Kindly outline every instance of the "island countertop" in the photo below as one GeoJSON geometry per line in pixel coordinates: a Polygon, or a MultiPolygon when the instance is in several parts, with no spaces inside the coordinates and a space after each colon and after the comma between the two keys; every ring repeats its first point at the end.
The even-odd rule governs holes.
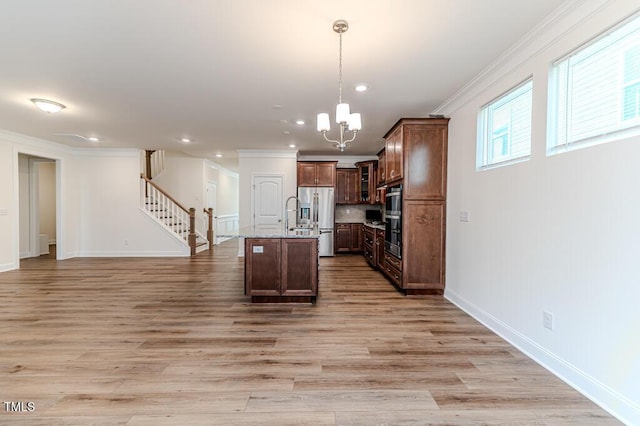
{"type": "Polygon", "coordinates": [[[230,238],[302,238],[320,238],[320,231],[318,227],[290,227],[288,231],[285,230],[284,226],[277,228],[268,228],[257,226],[246,226],[234,231],[217,234],[217,237],[230,238]]]}

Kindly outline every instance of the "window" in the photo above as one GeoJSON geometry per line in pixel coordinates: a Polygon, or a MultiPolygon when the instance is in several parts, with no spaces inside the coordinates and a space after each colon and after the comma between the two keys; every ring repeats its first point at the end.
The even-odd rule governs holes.
{"type": "Polygon", "coordinates": [[[555,63],[550,73],[548,153],[606,142],[640,133],[640,16],[636,16],[627,21],[565,57],[555,63]]]}
{"type": "Polygon", "coordinates": [[[530,79],[483,107],[480,112],[478,126],[478,137],[477,168],[482,169],[510,163],[528,158],[531,151],[531,121],[532,99],[532,81],[530,79]]]}

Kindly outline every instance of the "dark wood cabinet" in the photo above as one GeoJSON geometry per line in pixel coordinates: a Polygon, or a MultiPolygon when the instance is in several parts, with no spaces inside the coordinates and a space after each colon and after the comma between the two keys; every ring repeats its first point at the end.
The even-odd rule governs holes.
{"type": "Polygon", "coordinates": [[[281,295],[284,296],[317,296],[318,274],[318,239],[287,238],[281,240],[282,264],[281,295]]]}
{"type": "Polygon", "coordinates": [[[297,162],[297,186],[302,187],[316,187],[320,186],[325,187],[334,187],[336,183],[336,161],[330,161],[326,162],[297,162]]]}
{"type": "Polygon", "coordinates": [[[377,269],[377,259],[376,242],[376,238],[375,229],[368,226],[364,226],[362,239],[363,243],[363,254],[368,263],[373,267],[377,269]]]}
{"type": "Polygon", "coordinates": [[[335,227],[334,249],[335,253],[347,253],[362,252],[362,223],[338,223],[335,227]]]}
{"type": "Polygon", "coordinates": [[[375,261],[376,267],[380,267],[384,260],[385,250],[385,230],[380,229],[376,229],[374,251],[375,249],[375,261]]]}
{"type": "Polygon", "coordinates": [[[400,180],[403,178],[403,143],[402,145],[403,130],[403,126],[398,126],[385,136],[385,159],[386,181],[387,184],[391,184],[400,180]]]}
{"type": "Polygon", "coordinates": [[[337,169],[336,176],[337,174],[336,182],[336,204],[359,204],[359,198],[358,175],[358,169],[337,169]]]}
{"type": "Polygon", "coordinates": [[[363,253],[368,263],[373,267],[383,269],[384,254],[385,232],[383,229],[379,229],[364,225],[363,230],[363,253]]]}
{"type": "Polygon", "coordinates": [[[359,202],[365,204],[374,204],[379,203],[379,198],[376,191],[377,179],[377,161],[368,161],[356,163],[359,174],[359,202]]]}
{"type": "Polygon", "coordinates": [[[447,168],[448,118],[431,118],[415,119],[400,119],[385,136],[385,153],[386,181],[387,185],[402,183],[402,260],[390,255],[385,255],[381,269],[389,279],[407,294],[443,294],[445,286],[446,175],[447,168]]]}
{"type": "Polygon", "coordinates": [[[446,196],[447,146],[447,136],[448,130],[446,124],[427,123],[429,124],[416,124],[406,125],[404,129],[403,149],[408,153],[404,161],[403,200],[444,200],[446,196]]]}
{"type": "Polygon", "coordinates": [[[253,302],[265,301],[270,302],[292,302],[296,301],[313,302],[317,296],[318,282],[318,238],[245,238],[245,294],[251,296],[253,302]]]}
{"type": "Polygon", "coordinates": [[[445,202],[441,201],[421,201],[410,200],[404,202],[402,215],[403,219],[403,225],[407,222],[407,226],[403,226],[403,249],[402,270],[403,279],[400,286],[409,293],[436,293],[441,294],[445,285],[445,219],[446,215],[445,202]]]}
{"type": "Polygon", "coordinates": [[[363,248],[363,241],[362,237],[363,225],[359,223],[355,223],[351,225],[351,252],[362,252],[363,248]]]}
{"type": "Polygon", "coordinates": [[[384,147],[378,154],[378,165],[377,182],[377,186],[381,186],[386,184],[386,155],[384,147]]]}

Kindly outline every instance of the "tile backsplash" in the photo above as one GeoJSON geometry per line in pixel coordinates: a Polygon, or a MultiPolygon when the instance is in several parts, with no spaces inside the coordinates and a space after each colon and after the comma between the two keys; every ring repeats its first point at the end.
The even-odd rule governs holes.
{"type": "Polygon", "coordinates": [[[336,205],[335,212],[335,222],[365,222],[365,214],[366,210],[377,210],[382,211],[382,206],[376,205],[336,205]]]}

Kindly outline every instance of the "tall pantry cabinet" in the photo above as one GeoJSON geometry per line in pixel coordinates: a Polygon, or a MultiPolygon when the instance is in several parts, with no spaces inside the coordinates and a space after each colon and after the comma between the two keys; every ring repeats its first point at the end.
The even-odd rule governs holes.
{"type": "Polygon", "coordinates": [[[445,241],[446,219],[446,186],[448,127],[448,118],[405,118],[398,121],[385,136],[386,183],[388,187],[398,184],[403,184],[402,201],[402,259],[398,262],[386,255],[391,261],[388,266],[391,273],[388,277],[406,294],[443,294],[445,285],[445,241]]]}

